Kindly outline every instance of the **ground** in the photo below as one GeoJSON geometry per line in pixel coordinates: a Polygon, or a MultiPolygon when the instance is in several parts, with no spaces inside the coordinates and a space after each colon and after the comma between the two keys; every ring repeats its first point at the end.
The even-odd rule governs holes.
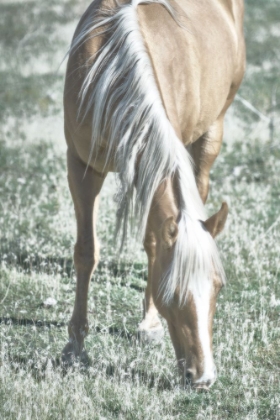
{"type": "Polygon", "coordinates": [[[5,420],[24,419],[186,419],[280,419],[280,258],[280,147],[277,134],[272,142],[252,129],[249,137],[250,126],[231,132],[236,120],[231,112],[221,153],[211,173],[211,189],[207,208],[209,215],[218,210],[222,201],[228,201],[230,213],[225,230],[218,241],[227,276],[227,283],[219,296],[214,324],[214,354],[218,372],[218,380],[207,394],[180,387],[172,345],[167,332],[162,343],[145,345],[136,340],[135,332],[142,315],[142,300],[147,274],[147,263],[141,244],[131,235],[124,253],[119,255],[113,240],[115,211],[114,195],[115,189],[114,176],[108,179],[102,192],[98,230],[101,246],[101,261],[91,283],[89,298],[90,333],[86,341],[86,348],[91,361],[87,367],[77,365],[69,372],[63,371],[59,361],[61,351],[67,340],[67,324],[73,307],[75,279],[72,257],[75,234],[75,220],[66,178],[65,147],[63,137],[62,95],[64,64],[58,69],[78,19],[87,5],[86,1],[63,0],[57,5],[55,1],[2,2],[0,8],[1,60],[0,71],[0,220],[1,230],[0,253],[0,418],[5,420]],[[45,302],[49,297],[55,299],[54,305],[45,302]]]}

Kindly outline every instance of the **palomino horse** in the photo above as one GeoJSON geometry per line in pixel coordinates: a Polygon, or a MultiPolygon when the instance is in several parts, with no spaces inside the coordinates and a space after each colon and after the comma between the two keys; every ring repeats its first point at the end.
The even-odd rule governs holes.
{"type": "Polygon", "coordinates": [[[84,340],[88,332],[87,301],[89,282],[99,258],[99,248],[96,233],[96,220],[99,194],[106,175],[111,171],[118,172],[121,186],[117,216],[117,228],[122,230],[124,239],[131,209],[138,223],[138,231],[148,256],[148,281],[144,299],[145,307],[144,318],[139,326],[139,333],[150,338],[163,332],[158,312],[166,319],[184,382],[189,380],[195,388],[208,388],[215,381],[216,373],[212,351],[212,325],[217,295],[224,282],[224,274],[214,238],[224,227],[228,210],[225,202],[217,213],[205,221],[204,203],[207,199],[210,168],[219,152],[222,140],[224,116],[241,82],[244,73],[245,55],[242,25],[243,17],[243,0],[135,0],[94,0],[83,16],[76,30],[70,51],[65,86],[65,133],[68,146],[67,158],[69,184],[74,203],[77,221],[77,239],[74,256],[77,279],[75,306],[69,325],[69,341],[63,351],[63,359],[66,363],[83,354],[84,340]],[[195,166],[195,175],[192,168],[192,158],[195,166]]]}

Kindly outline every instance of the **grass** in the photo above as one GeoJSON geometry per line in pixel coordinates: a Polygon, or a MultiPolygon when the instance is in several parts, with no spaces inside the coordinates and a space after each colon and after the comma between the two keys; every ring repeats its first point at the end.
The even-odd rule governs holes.
{"type": "Polygon", "coordinates": [[[99,235],[104,246],[101,263],[93,279],[89,300],[91,332],[87,340],[87,348],[93,364],[86,370],[76,369],[65,376],[57,362],[62,348],[67,339],[66,328],[73,306],[75,283],[72,260],[74,216],[66,183],[65,161],[50,143],[28,146],[19,155],[17,147],[9,147],[2,141],[1,146],[2,171],[0,181],[2,204],[0,316],[2,357],[1,372],[0,414],[2,418],[15,419],[21,413],[22,418],[76,418],[77,412],[81,418],[216,418],[220,419],[261,418],[276,418],[280,403],[279,390],[279,347],[280,343],[279,312],[280,301],[279,270],[279,180],[280,150],[275,148],[272,155],[268,146],[257,142],[253,147],[241,143],[228,150],[225,145],[212,174],[211,199],[208,206],[210,212],[217,208],[223,198],[229,200],[231,212],[226,230],[219,242],[228,278],[227,285],[220,295],[214,327],[215,357],[220,377],[208,395],[199,395],[190,390],[184,391],[179,388],[173,351],[168,335],[162,344],[146,347],[140,345],[135,338],[135,328],[141,317],[141,302],[146,276],[146,267],[140,246],[136,251],[129,249],[121,259],[117,259],[113,249],[113,231],[114,211],[113,193],[107,184],[101,205],[99,235]],[[57,300],[55,307],[45,308],[43,303],[50,296],[57,300]]]}
{"type": "Polygon", "coordinates": [[[230,213],[226,228],[218,242],[228,279],[226,287],[220,293],[214,325],[214,352],[219,378],[208,394],[180,388],[173,349],[167,333],[162,343],[146,346],[136,340],[135,331],[142,314],[142,301],[147,273],[146,259],[141,245],[131,236],[122,256],[117,254],[113,240],[114,222],[114,178],[107,179],[102,194],[98,231],[102,246],[101,261],[91,283],[89,299],[89,320],[91,329],[85,345],[92,361],[88,367],[77,366],[65,373],[59,363],[60,353],[67,340],[67,324],[73,307],[75,283],[72,255],[75,236],[75,220],[66,178],[65,155],[60,145],[60,138],[50,139],[44,133],[50,117],[61,120],[62,70],[55,74],[53,61],[54,43],[46,41],[46,35],[50,30],[62,57],[67,47],[61,32],[75,23],[77,16],[87,4],[64,0],[59,7],[53,2],[5,2],[0,5],[0,34],[9,29],[9,37],[0,37],[0,48],[4,55],[6,65],[1,67],[0,96],[5,99],[5,106],[0,108],[0,229],[0,418],[5,420],[24,419],[56,420],[63,419],[219,419],[280,419],[280,258],[280,177],[280,149],[276,138],[273,144],[257,139],[225,143],[211,174],[211,191],[207,207],[210,214],[217,210],[224,199],[229,203],[230,213]],[[27,125],[36,118],[45,124],[32,142],[27,125]],[[11,52],[22,38],[26,39],[18,55],[14,56],[11,52]],[[44,303],[50,296],[58,303],[48,308],[44,303]],[[40,58],[44,64],[43,69],[36,64],[40,58]],[[36,15],[44,23],[39,26],[36,15]],[[53,89],[56,95],[48,96],[53,89]]]}

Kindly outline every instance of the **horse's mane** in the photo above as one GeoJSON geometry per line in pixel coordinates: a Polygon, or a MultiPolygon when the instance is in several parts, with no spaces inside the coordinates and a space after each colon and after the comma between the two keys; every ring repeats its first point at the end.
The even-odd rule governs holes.
{"type": "MultiPolygon", "coordinates": [[[[203,281],[209,281],[214,269],[224,280],[224,274],[215,243],[209,233],[205,231],[200,221],[205,219],[204,207],[199,195],[194,177],[191,158],[182,143],[178,138],[166,114],[156,83],[151,63],[140,32],[137,14],[137,6],[142,0],[133,0],[132,4],[120,5],[113,11],[102,12],[98,17],[90,16],[74,39],[70,50],[70,54],[88,39],[101,34],[105,40],[103,45],[95,56],[87,63],[88,71],[80,92],[80,110],[83,110],[83,115],[92,114],[92,141],[89,161],[93,156],[96,148],[105,137],[108,144],[107,160],[114,158],[119,175],[121,186],[117,216],[117,230],[123,229],[123,238],[125,238],[131,209],[139,222],[138,226],[140,237],[144,238],[147,221],[153,197],[161,182],[168,177],[174,176],[178,177],[180,209],[179,232],[174,251],[174,257],[162,290],[166,302],[170,302],[179,286],[180,304],[184,304],[189,288],[203,286],[203,281]]],[[[145,1],[161,4],[172,14],[174,14],[167,0],[145,1]]]]}

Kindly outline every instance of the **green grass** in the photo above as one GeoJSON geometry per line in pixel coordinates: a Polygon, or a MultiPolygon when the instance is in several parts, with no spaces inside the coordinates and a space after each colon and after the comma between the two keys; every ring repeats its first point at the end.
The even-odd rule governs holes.
{"type": "Polygon", "coordinates": [[[62,122],[61,100],[62,88],[62,71],[55,73],[59,62],[67,48],[67,38],[61,35],[68,25],[73,26],[78,15],[87,4],[64,0],[58,8],[57,2],[4,2],[0,6],[0,35],[0,46],[5,62],[0,69],[0,96],[2,104],[0,108],[0,236],[0,418],[5,420],[24,419],[56,420],[63,419],[214,419],[257,420],[280,419],[280,195],[280,148],[277,138],[272,145],[257,138],[249,143],[245,137],[234,143],[225,143],[211,174],[211,190],[207,207],[210,215],[217,210],[224,199],[229,203],[230,213],[225,230],[218,241],[228,280],[219,297],[214,325],[214,353],[219,377],[209,393],[198,393],[190,389],[182,390],[179,384],[174,353],[167,331],[162,344],[144,345],[136,340],[135,332],[142,315],[142,300],[147,274],[146,259],[141,245],[131,236],[122,255],[118,254],[113,239],[115,212],[113,175],[106,182],[102,192],[98,230],[101,246],[101,261],[91,283],[89,298],[89,321],[91,328],[85,345],[91,361],[87,367],[77,365],[69,372],[64,372],[59,362],[61,351],[67,340],[67,324],[73,308],[75,283],[72,255],[75,238],[75,218],[67,184],[65,157],[59,138],[51,140],[44,135],[50,115],[62,122]],[[45,123],[32,143],[29,137],[28,124],[38,118],[45,123]],[[56,298],[56,305],[48,308],[43,304],[48,297],[56,298]],[[17,55],[12,54],[21,39],[25,39],[17,55]],[[36,67],[41,59],[44,69],[36,67]],[[58,57],[57,63],[53,58],[54,51],[58,57]],[[46,37],[51,30],[51,39],[46,37]]]}

